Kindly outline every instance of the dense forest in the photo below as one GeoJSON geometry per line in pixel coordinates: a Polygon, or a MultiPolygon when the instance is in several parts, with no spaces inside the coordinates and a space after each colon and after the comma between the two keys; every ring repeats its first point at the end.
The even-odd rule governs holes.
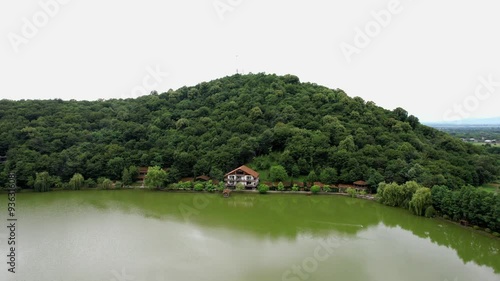
{"type": "Polygon", "coordinates": [[[291,75],[250,74],[233,76],[161,93],[156,92],[134,99],[121,99],[90,101],[36,100],[0,100],[0,186],[6,186],[8,172],[16,172],[18,186],[32,189],[35,175],[43,172],[66,183],[76,172],[86,179],[108,178],[119,181],[128,166],[158,166],[168,168],[168,181],[175,182],[184,177],[206,174],[219,179],[228,171],[252,161],[263,170],[271,164],[261,161],[269,155],[293,177],[308,175],[313,171],[319,176],[325,170],[335,175],[334,180],[338,183],[349,183],[362,179],[375,187],[381,181],[403,184],[408,181],[415,181],[424,186],[444,185],[456,190],[466,184],[478,186],[497,178],[499,158],[482,147],[468,144],[445,133],[421,124],[417,118],[401,108],[387,110],[359,97],[352,98],[339,89],[331,89],[311,83],[301,83],[298,77],[291,75]]]}

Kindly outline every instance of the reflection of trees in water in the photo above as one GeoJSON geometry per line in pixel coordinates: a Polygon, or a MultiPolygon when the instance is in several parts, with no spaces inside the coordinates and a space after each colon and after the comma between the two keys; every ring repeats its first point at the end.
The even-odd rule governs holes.
{"type": "Polygon", "coordinates": [[[27,211],[33,206],[39,207],[56,208],[55,204],[62,204],[75,207],[85,205],[89,205],[99,210],[117,209],[125,213],[136,213],[148,217],[162,220],[166,219],[185,223],[179,205],[191,206],[196,212],[190,217],[190,222],[207,227],[221,227],[249,233],[257,237],[269,239],[284,239],[294,240],[301,235],[308,235],[316,237],[326,237],[333,234],[347,237],[354,237],[360,232],[381,222],[390,227],[400,227],[422,238],[429,238],[433,243],[454,249],[464,263],[471,261],[493,268],[496,273],[500,273],[500,240],[485,237],[467,229],[445,222],[415,216],[402,209],[389,207],[370,201],[337,196],[264,195],[233,194],[230,198],[223,198],[218,194],[206,194],[207,204],[199,209],[193,201],[195,194],[184,194],[143,191],[82,191],[80,192],[53,192],[49,194],[21,194],[21,202],[27,211]]]}
{"type": "Polygon", "coordinates": [[[484,265],[492,268],[496,273],[500,273],[500,243],[499,239],[486,237],[469,229],[465,229],[461,226],[458,226],[446,221],[439,221],[436,219],[429,219],[421,217],[417,217],[410,214],[398,214],[400,211],[405,212],[405,210],[390,210],[381,213],[380,219],[385,225],[393,227],[399,226],[404,229],[410,231],[415,235],[421,238],[429,238],[431,242],[441,246],[445,246],[455,250],[460,259],[465,263],[472,261],[479,265],[484,265]]]}

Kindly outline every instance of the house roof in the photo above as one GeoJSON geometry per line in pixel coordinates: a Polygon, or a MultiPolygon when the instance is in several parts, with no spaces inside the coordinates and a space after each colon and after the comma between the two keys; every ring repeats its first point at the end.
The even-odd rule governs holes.
{"type": "Polygon", "coordinates": [[[364,186],[368,185],[365,181],[361,180],[357,181],[353,183],[355,185],[364,186]]]}
{"type": "Polygon", "coordinates": [[[236,173],[239,170],[243,171],[243,172],[252,176],[256,178],[259,177],[259,173],[248,167],[244,165],[243,165],[227,173],[225,176],[236,173]]]}
{"type": "Polygon", "coordinates": [[[209,179],[211,178],[205,175],[200,176],[196,177],[197,181],[198,179],[200,180],[207,181],[211,180],[209,179]]]}

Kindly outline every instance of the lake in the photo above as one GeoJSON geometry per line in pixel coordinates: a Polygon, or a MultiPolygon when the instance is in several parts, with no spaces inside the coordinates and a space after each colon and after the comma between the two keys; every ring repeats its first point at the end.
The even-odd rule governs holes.
{"type": "Polygon", "coordinates": [[[338,196],[232,194],[230,198],[224,198],[219,194],[172,193],[143,190],[97,191],[33,193],[17,194],[17,261],[15,274],[7,272],[7,227],[6,193],[0,199],[0,250],[2,257],[0,269],[0,280],[57,281],[97,280],[102,281],[195,281],[199,280],[236,281],[296,280],[385,281],[423,280],[456,281],[469,280],[500,281],[500,241],[444,221],[417,217],[404,210],[384,206],[375,202],[338,196]]]}

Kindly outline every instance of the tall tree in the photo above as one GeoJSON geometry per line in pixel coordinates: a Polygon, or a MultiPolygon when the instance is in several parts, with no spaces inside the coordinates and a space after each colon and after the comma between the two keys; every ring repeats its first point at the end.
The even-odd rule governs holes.
{"type": "Polygon", "coordinates": [[[36,176],[34,184],[35,191],[41,192],[45,192],[49,191],[52,186],[52,179],[48,172],[42,172],[40,173],[36,173],[36,176]]]}
{"type": "Polygon", "coordinates": [[[149,187],[150,188],[160,188],[164,187],[164,185],[167,179],[167,173],[158,166],[153,166],[155,167],[149,167],[145,179],[145,185],[149,187]]]}
{"type": "Polygon", "coordinates": [[[270,175],[270,180],[274,182],[285,181],[288,177],[287,173],[284,167],[280,165],[276,165],[271,167],[269,177],[270,175]]]}
{"type": "Polygon", "coordinates": [[[84,183],[84,178],[81,174],[77,173],[76,174],[75,173],[71,179],[70,179],[69,183],[69,187],[74,190],[79,190],[83,187],[84,183]]]}

